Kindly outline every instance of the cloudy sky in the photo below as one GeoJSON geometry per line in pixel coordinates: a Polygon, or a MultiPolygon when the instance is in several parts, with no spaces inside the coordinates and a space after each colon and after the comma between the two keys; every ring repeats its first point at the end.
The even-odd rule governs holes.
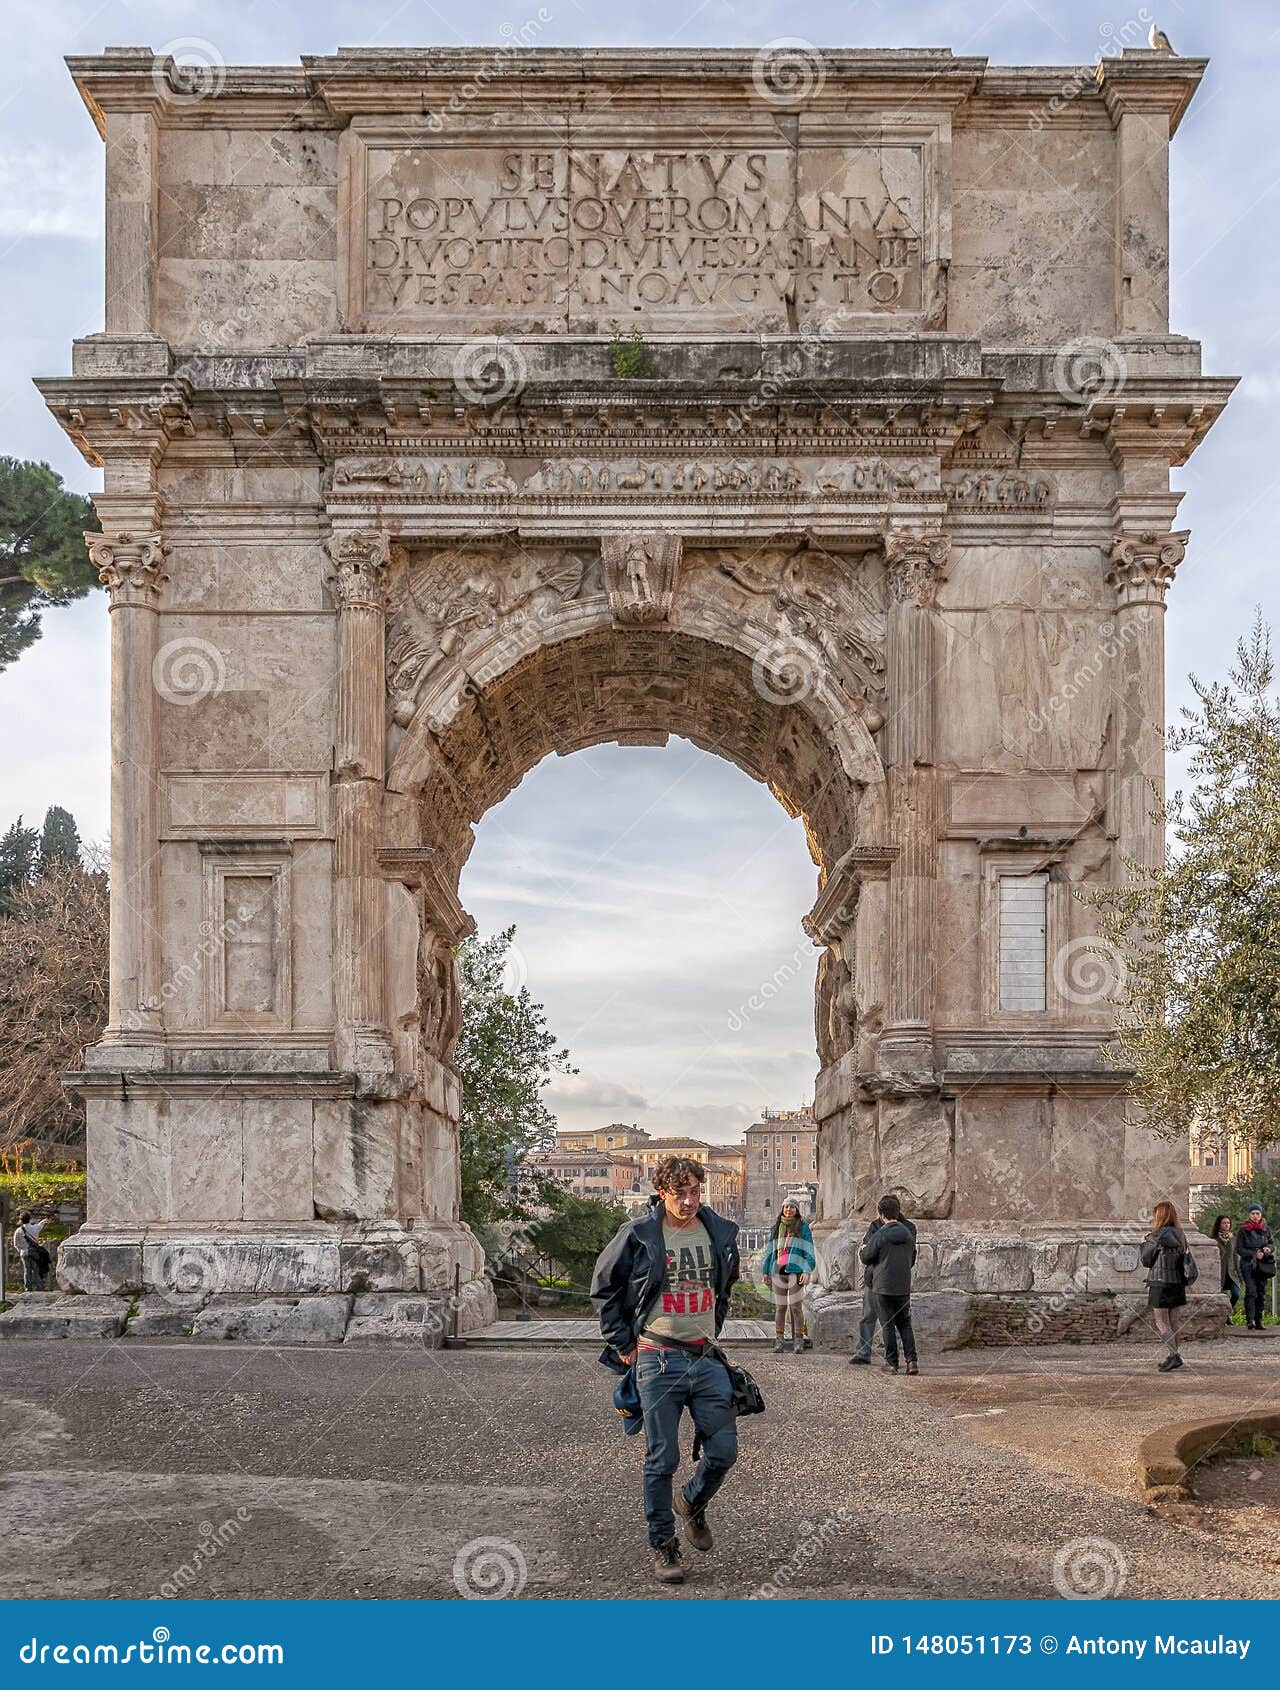
{"type": "MultiPolygon", "coordinates": [[[[729,765],[674,741],[668,750],[604,747],[542,764],[482,824],[461,890],[484,930],[517,923],[520,969],[581,1071],[553,1099],[565,1126],[620,1119],[716,1139],[735,1138],[764,1105],[793,1106],[813,1095],[812,952],[798,926],[816,887],[801,833],[763,789],[729,765]]],[[[63,55],[128,44],[231,63],[285,63],[347,45],[499,45],[540,11],[531,3],[477,8],[471,0],[305,0],[8,0],[0,81],[0,453],[47,460],[81,491],[97,485],[44,411],[29,378],[67,372],[71,339],[101,329],[101,143],[61,63],[63,55]]],[[[1280,331],[1276,309],[1280,188],[1272,112],[1280,68],[1280,28],[1267,4],[1161,3],[1157,18],[1179,51],[1214,61],[1173,151],[1173,328],[1203,341],[1205,371],[1244,377],[1226,416],[1174,484],[1187,489],[1178,524],[1192,528],[1192,547],[1171,595],[1167,629],[1171,713],[1187,695],[1185,674],[1222,675],[1256,605],[1280,622],[1275,512],[1280,414],[1280,331]]],[[[596,0],[546,0],[543,45],[757,45],[789,38],[830,46],[943,46],[1008,64],[1091,64],[1116,36],[1145,35],[1148,12],[1130,3],[1093,9],[1070,0],[743,3],[651,0],[639,11],[596,0]]],[[[91,839],[107,832],[107,614],[99,595],[46,618],[45,638],[0,680],[0,826],[21,812],[37,821],[51,802],[69,806],[91,839]]]]}

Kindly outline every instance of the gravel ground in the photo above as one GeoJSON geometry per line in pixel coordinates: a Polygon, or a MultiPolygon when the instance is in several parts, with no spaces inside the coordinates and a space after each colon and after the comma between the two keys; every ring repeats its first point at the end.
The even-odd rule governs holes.
{"type": "MultiPolygon", "coordinates": [[[[1123,1565],[1126,1597],[1280,1597],[1280,1577],[1242,1564],[1225,1543],[1156,1516],[1122,1485],[1078,1470],[1044,1432],[1046,1404],[1086,1416],[1089,1444],[1134,1447],[1132,1400],[1164,1415],[1148,1347],[945,1356],[918,1380],[889,1378],[827,1355],[750,1357],[770,1413],[741,1425],[742,1459],[710,1514],[719,1543],[707,1557],[686,1549],[689,1582],[670,1594],[650,1582],[640,1497],[641,1439],[625,1439],[610,1406],[610,1380],[584,1352],[267,1350],[234,1344],[30,1342],[0,1347],[0,1586],[6,1597],[454,1597],[459,1581],[514,1583],[525,1597],[745,1597],[762,1590],[798,1597],[1054,1597],[1053,1557],[1082,1538],[1100,1538],[1104,1581],[1123,1565]],[[1002,1390],[1008,1415],[989,1415],[991,1393],[1002,1390]]],[[[1198,1393],[1227,1402],[1280,1384],[1280,1367],[1252,1351],[1233,1361],[1226,1345],[1200,1345],[1167,1419],[1185,1419],[1198,1393]]]]}

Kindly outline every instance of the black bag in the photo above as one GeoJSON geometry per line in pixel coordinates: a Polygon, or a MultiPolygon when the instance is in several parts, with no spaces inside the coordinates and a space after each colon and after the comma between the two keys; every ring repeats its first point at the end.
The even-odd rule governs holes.
{"type": "Polygon", "coordinates": [[[1195,1283],[1199,1276],[1199,1268],[1192,1252],[1188,1249],[1183,1252],[1181,1259],[1183,1281],[1184,1285],[1190,1285],[1195,1283]]]}
{"type": "MultiPolygon", "coordinates": [[[[765,1412],[766,1406],[763,1395],[753,1376],[744,1368],[735,1365],[717,1343],[706,1344],[704,1353],[717,1360],[724,1366],[728,1375],[731,1395],[731,1415],[736,1418],[765,1412]]],[[[696,1463],[700,1458],[704,1440],[701,1431],[695,1433],[692,1449],[692,1459],[696,1463]]]]}
{"type": "Polygon", "coordinates": [[[719,1347],[715,1346],[713,1352],[726,1368],[729,1378],[735,1416],[741,1417],[765,1412],[766,1406],[762,1393],[755,1379],[745,1368],[735,1365],[719,1347]]]}
{"type": "Polygon", "coordinates": [[[52,1265],[52,1258],[50,1253],[44,1246],[37,1243],[32,1252],[37,1270],[41,1277],[47,1275],[52,1265]]]}
{"type": "Polygon", "coordinates": [[[1274,1254],[1266,1257],[1255,1256],[1254,1271],[1258,1277],[1268,1279],[1275,1278],[1277,1271],[1277,1264],[1274,1254]]]}

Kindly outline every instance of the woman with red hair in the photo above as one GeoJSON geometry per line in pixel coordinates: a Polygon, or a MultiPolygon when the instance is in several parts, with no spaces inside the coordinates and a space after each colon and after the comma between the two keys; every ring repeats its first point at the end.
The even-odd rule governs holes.
{"type": "Polygon", "coordinates": [[[1148,1269],[1149,1302],[1157,1332],[1167,1352],[1158,1365],[1158,1371],[1169,1372],[1184,1365],[1178,1349],[1178,1332],[1181,1321],[1181,1312],[1187,1301],[1186,1286],[1188,1280],[1186,1239],[1173,1204],[1167,1201],[1156,1204],[1152,1227],[1141,1247],[1141,1261],[1148,1269]]]}

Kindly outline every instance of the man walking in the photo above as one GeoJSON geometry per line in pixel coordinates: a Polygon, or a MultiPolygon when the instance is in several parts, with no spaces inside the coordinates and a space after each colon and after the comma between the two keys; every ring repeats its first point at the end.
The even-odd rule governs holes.
{"type": "Polygon", "coordinates": [[[706,1350],[724,1326],[731,1289],[740,1272],[736,1225],[700,1202],[705,1169],[688,1157],[667,1157],[653,1174],[657,1194],[644,1214],[626,1222],[596,1262],[591,1294],[607,1344],[600,1360],[617,1373],[634,1367],[645,1433],[644,1502],[655,1577],[664,1584],[683,1583],[684,1576],[674,1514],[681,1515],[687,1540],[702,1552],[714,1547],[705,1511],[738,1457],[737,1433],[728,1370],[706,1350]],[[687,1409],[703,1445],[702,1459],[689,1482],[673,1498],[673,1478],[678,1465],[680,1416],[687,1409]]]}
{"type": "Polygon", "coordinates": [[[860,1258],[865,1265],[874,1268],[876,1305],[883,1336],[885,1359],[882,1371],[894,1374],[899,1372],[898,1344],[900,1338],[908,1375],[918,1374],[916,1346],[910,1316],[911,1273],[916,1259],[916,1227],[902,1217],[900,1201],[895,1195],[889,1194],[880,1199],[877,1212],[883,1224],[860,1248],[860,1258]]]}
{"type": "Polygon", "coordinates": [[[13,1235],[13,1243],[22,1267],[24,1291],[44,1291],[44,1276],[50,1264],[49,1253],[39,1241],[39,1234],[47,1222],[34,1222],[30,1212],[23,1210],[19,1216],[19,1223],[13,1235]]]}
{"type": "MultiPolygon", "coordinates": [[[[877,1312],[874,1289],[874,1270],[873,1266],[863,1265],[863,1299],[855,1353],[850,1359],[850,1365],[871,1365],[872,1349],[877,1319],[877,1312]]],[[[883,1226],[883,1222],[878,1215],[872,1219],[862,1243],[867,1244],[883,1226]]]]}

